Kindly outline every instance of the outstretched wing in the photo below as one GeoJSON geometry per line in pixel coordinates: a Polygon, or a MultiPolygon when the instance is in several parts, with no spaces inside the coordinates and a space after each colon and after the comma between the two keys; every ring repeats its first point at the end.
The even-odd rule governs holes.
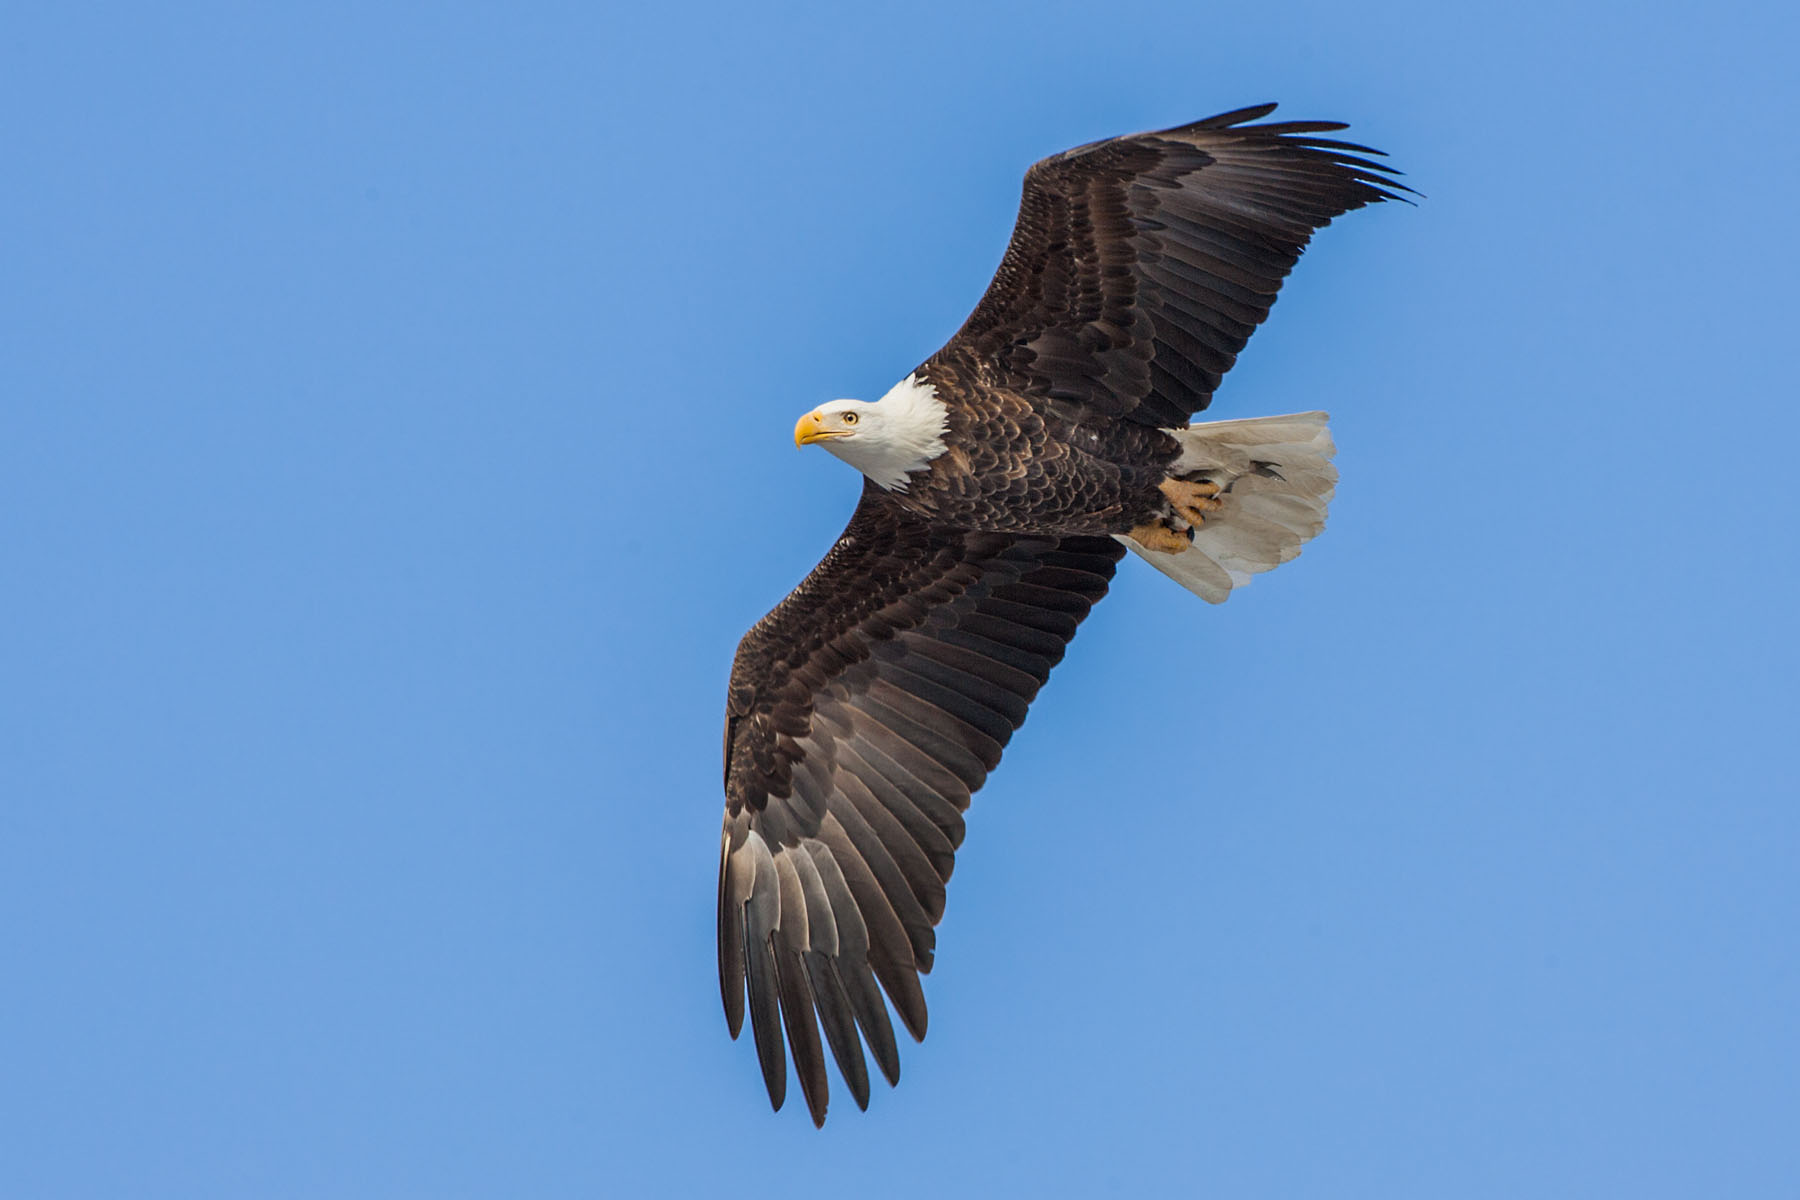
{"type": "Polygon", "coordinates": [[[828,1090],[819,1026],[859,1107],[867,1107],[869,1085],[862,1041],[891,1084],[900,1071],[894,1035],[877,980],[915,1040],[926,1032],[926,1009],[918,975],[928,971],[965,810],[1091,606],[1105,594],[1123,549],[1113,538],[1023,537],[938,530],[901,510],[871,484],[844,534],[806,581],[742,639],[731,676],[725,736],[725,810],[719,889],[719,968],[724,1005],[733,1038],[749,1013],[765,1082],[776,1109],[786,1096],[783,1028],[814,1124],[823,1124],[828,1090]]]}
{"type": "Polygon", "coordinates": [[[1045,159],[1028,170],[1013,237],[990,287],[961,330],[923,367],[928,378],[934,365],[1068,405],[1072,418],[1091,413],[1169,429],[1202,410],[1256,327],[1265,319],[1281,284],[1315,231],[1345,212],[1412,191],[1390,178],[1396,172],[1363,156],[1381,152],[1315,135],[1345,128],[1342,123],[1307,121],[1246,125],[1276,108],[1267,103],[1169,130],[1101,141],[1045,159]]]}

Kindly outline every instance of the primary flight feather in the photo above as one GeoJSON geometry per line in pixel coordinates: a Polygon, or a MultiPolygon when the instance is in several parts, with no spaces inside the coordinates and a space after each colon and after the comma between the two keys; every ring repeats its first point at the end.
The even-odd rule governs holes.
{"type": "Polygon", "coordinates": [[[1342,213],[1407,192],[1368,148],[1319,136],[1345,127],[1337,122],[1252,123],[1274,111],[1270,103],[1168,130],[1101,141],[1042,160],[1028,171],[1012,240],[987,292],[952,341],[877,401],[833,400],[799,418],[796,445],[817,444],[865,474],[863,494],[846,530],[812,573],[740,642],[728,690],[718,924],[719,973],[727,1021],[735,1039],[748,1015],[771,1104],[784,1103],[789,1052],[813,1122],[822,1125],[827,1108],[826,1045],[859,1108],[869,1101],[868,1054],[891,1085],[900,1071],[890,1007],[915,1040],[927,1029],[923,990],[966,809],[1127,549],[1215,604],[1253,575],[1291,559],[1322,526],[1336,478],[1324,413],[1188,425],[1209,402],[1313,233],[1342,213]]]}

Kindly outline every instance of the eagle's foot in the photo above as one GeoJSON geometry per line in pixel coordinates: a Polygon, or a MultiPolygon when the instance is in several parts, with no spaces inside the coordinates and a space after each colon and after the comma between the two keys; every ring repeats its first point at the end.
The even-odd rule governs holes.
{"type": "Polygon", "coordinates": [[[1176,514],[1191,526],[1200,526],[1208,513],[1214,512],[1222,508],[1222,502],[1217,498],[1221,491],[1220,485],[1212,482],[1191,482],[1171,477],[1163,480],[1159,488],[1176,514]]]}
{"type": "Polygon", "coordinates": [[[1158,520],[1134,527],[1125,535],[1145,549],[1170,554],[1177,554],[1190,549],[1191,533],[1178,532],[1166,522],[1158,520]]]}

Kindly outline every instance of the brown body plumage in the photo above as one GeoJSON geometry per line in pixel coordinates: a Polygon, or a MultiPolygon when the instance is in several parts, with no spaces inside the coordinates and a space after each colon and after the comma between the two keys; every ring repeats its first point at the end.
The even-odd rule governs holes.
{"type": "Polygon", "coordinates": [[[1158,513],[1164,500],[1157,489],[1180,446],[1167,432],[1140,424],[1112,421],[1082,425],[1043,397],[1035,397],[1004,388],[970,384],[953,363],[937,361],[922,367],[916,376],[960,400],[948,412],[947,449],[892,498],[898,507],[940,525],[972,530],[1042,534],[1121,534],[1158,513]]]}

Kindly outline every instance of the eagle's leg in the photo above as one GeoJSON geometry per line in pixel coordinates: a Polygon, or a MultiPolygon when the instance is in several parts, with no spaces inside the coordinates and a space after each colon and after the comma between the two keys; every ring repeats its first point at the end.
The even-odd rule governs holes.
{"type": "Polygon", "coordinates": [[[1175,514],[1191,526],[1200,526],[1204,521],[1205,515],[1221,508],[1223,503],[1217,498],[1222,490],[1217,483],[1204,481],[1192,482],[1169,476],[1160,483],[1159,489],[1168,501],[1175,514]]]}
{"type": "Polygon", "coordinates": [[[1169,523],[1156,521],[1146,525],[1137,525],[1126,536],[1148,551],[1158,551],[1164,554],[1180,554],[1188,548],[1188,539],[1192,534],[1176,533],[1169,523]]]}
{"type": "Polygon", "coordinates": [[[1134,527],[1127,535],[1144,548],[1170,554],[1181,553],[1190,547],[1194,528],[1203,524],[1206,515],[1221,509],[1222,503],[1218,498],[1222,490],[1219,484],[1208,481],[1195,482],[1167,476],[1158,486],[1168,505],[1168,512],[1163,517],[1134,527]]]}
{"type": "Polygon", "coordinates": [[[1126,535],[1143,548],[1168,554],[1182,553],[1190,548],[1191,532],[1180,532],[1174,529],[1166,519],[1159,519],[1132,528],[1126,535]]]}

